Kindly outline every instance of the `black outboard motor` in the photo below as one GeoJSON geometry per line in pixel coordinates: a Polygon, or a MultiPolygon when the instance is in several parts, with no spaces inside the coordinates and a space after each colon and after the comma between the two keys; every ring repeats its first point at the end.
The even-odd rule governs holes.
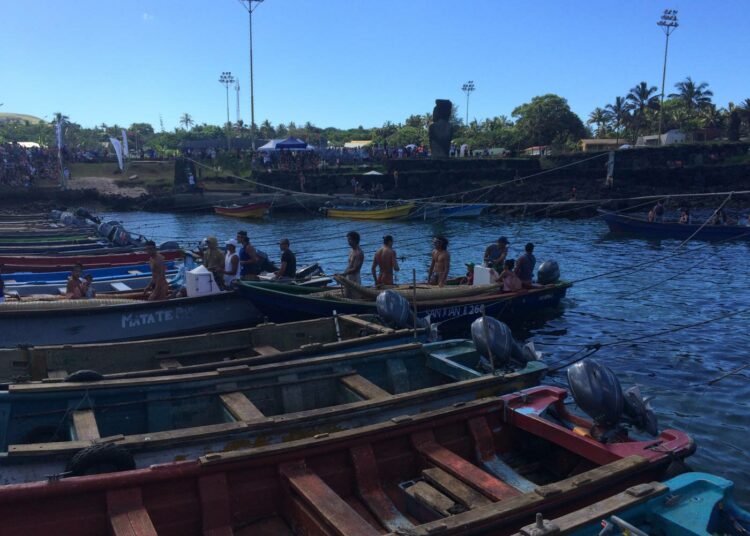
{"type": "Polygon", "coordinates": [[[592,418],[595,424],[604,430],[602,437],[597,439],[604,441],[619,431],[623,424],[629,424],[654,436],[658,434],[657,419],[647,400],[643,398],[637,386],[632,387],[623,393],[619,380],[609,368],[592,359],[586,359],[568,368],[568,381],[572,395],[579,407],[592,418]]]}
{"type": "Polygon", "coordinates": [[[89,220],[97,224],[101,223],[101,220],[97,217],[93,215],[86,208],[80,207],[75,210],[75,215],[84,220],[89,220]]]}
{"type": "Polygon", "coordinates": [[[301,268],[296,271],[296,279],[304,279],[310,277],[314,277],[322,274],[323,270],[317,262],[312,264],[301,268]]]}
{"type": "Polygon", "coordinates": [[[511,361],[522,364],[541,358],[541,354],[535,351],[533,343],[528,343],[522,347],[513,338],[510,328],[504,323],[492,317],[480,317],[471,324],[471,334],[473,342],[483,359],[483,363],[488,366],[490,362],[490,354],[496,368],[507,366],[511,361]]]}
{"type": "Polygon", "coordinates": [[[560,271],[558,263],[553,260],[548,260],[541,264],[537,272],[537,282],[542,285],[557,283],[560,278],[560,271]]]}
{"type": "MultiPolygon", "coordinates": [[[[400,329],[407,328],[413,328],[414,324],[413,317],[413,312],[409,303],[402,295],[392,290],[386,290],[379,293],[376,299],[376,307],[378,315],[387,323],[395,326],[400,329]]],[[[417,327],[427,327],[431,324],[428,319],[421,319],[417,318],[417,327]]]]}

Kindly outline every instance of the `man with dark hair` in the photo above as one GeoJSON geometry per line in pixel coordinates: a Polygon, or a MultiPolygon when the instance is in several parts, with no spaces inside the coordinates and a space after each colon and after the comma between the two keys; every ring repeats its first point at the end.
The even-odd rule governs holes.
{"type": "MultiPolygon", "coordinates": [[[[362,284],[361,283],[360,271],[364,261],[364,254],[359,245],[360,243],[360,235],[355,231],[350,231],[346,236],[349,245],[351,249],[348,258],[348,264],[346,269],[341,275],[350,281],[358,285],[362,284]]],[[[353,293],[346,287],[344,291],[346,297],[352,297],[353,293]]]]}
{"type": "Polygon", "coordinates": [[[376,285],[394,285],[394,271],[399,271],[399,267],[395,250],[392,250],[393,238],[390,234],[383,237],[383,246],[375,253],[371,269],[373,278],[376,285]],[[377,268],[380,268],[380,276],[377,275],[377,268]]]}
{"type": "Polygon", "coordinates": [[[81,276],[83,269],[82,265],[80,263],[76,263],[73,267],[71,275],[68,279],[66,286],[66,298],[71,299],[80,299],[85,298],[85,290],[81,276]]]}
{"type": "Polygon", "coordinates": [[[428,273],[428,280],[429,284],[444,287],[450,270],[450,255],[447,250],[448,244],[448,240],[442,236],[436,236],[433,241],[434,248],[432,252],[432,258],[430,267],[428,273]]]}
{"type": "Polygon", "coordinates": [[[150,240],[145,243],[145,252],[150,256],[151,281],[148,286],[144,289],[143,293],[149,301],[161,300],[169,298],[169,285],[166,278],[166,267],[164,257],[158,253],[155,243],[150,240]]]}
{"type": "Polygon", "coordinates": [[[238,231],[236,238],[239,244],[239,249],[238,254],[239,258],[241,279],[246,280],[257,280],[257,277],[261,272],[260,260],[255,249],[250,242],[246,231],[238,231]]]}
{"type": "Polygon", "coordinates": [[[502,270],[508,251],[508,247],[509,243],[507,238],[505,236],[501,236],[496,243],[490,245],[485,249],[484,258],[485,266],[493,269],[499,272],[502,270]]]}
{"type": "Polygon", "coordinates": [[[525,253],[518,258],[514,271],[521,281],[524,288],[531,288],[533,281],[533,275],[536,262],[536,258],[533,254],[535,244],[528,242],[525,247],[525,253]]]}
{"type": "Polygon", "coordinates": [[[276,279],[293,280],[296,276],[296,257],[290,249],[290,242],[287,237],[280,241],[279,247],[282,253],[280,267],[275,273],[276,279]]]}

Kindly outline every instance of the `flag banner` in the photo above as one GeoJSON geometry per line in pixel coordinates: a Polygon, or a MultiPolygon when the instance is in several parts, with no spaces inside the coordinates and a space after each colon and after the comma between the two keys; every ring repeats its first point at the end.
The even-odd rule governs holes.
{"type": "Polygon", "coordinates": [[[122,135],[123,143],[122,141],[123,153],[123,157],[128,159],[129,155],[128,138],[126,129],[122,129],[122,135]]]}
{"type": "Polygon", "coordinates": [[[120,170],[124,169],[123,161],[122,146],[121,142],[117,138],[110,137],[110,141],[112,144],[116,153],[118,163],[120,170]]]}
{"type": "Polygon", "coordinates": [[[57,144],[58,148],[62,148],[62,122],[58,121],[55,125],[55,129],[57,144]]]}

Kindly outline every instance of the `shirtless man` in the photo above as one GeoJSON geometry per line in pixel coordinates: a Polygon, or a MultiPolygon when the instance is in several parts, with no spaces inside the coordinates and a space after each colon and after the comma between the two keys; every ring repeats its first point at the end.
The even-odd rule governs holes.
{"type": "MultiPolygon", "coordinates": [[[[360,241],[360,235],[355,231],[350,231],[346,236],[349,245],[351,249],[348,258],[348,266],[340,275],[360,286],[361,282],[360,272],[364,261],[364,254],[359,245],[360,241]]],[[[352,297],[352,293],[347,287],[344,290],[345,297],[352,297]]]]}
{"type": "Polygon", "coordinates": [[[150,258],[149,262],[151,271],[152,278],[150,283],[144,290],[143,294],[151,301],[167,299],[169,296],[169,285],[166,278],[166,267],[164,258],[157,250],[155,243],[149,240],[145,245],[145,250],[150,258]]]}
{"type": "Polygon", "coordinates": [[[432,259],[428,274],[428,280],[429,284],[444,287],[447,279],[450,268],[450,255],[447,250],[448,244],[448,240],[444,237],[438,236],[433,239],[434,248],[432,252],[432,259]]]}
{"type": "Polygon", "coordinates": [[[85,298],[85,290],[81,276],[83,268],[81,264],[76,263],[73,267],[71,275],[68,279],[66,286],[66,298],[71,299],[80,299],[85,298]]]}
{"type": "Polygon", "coordinates": [[[390,234],[383,237],[383,246],[375,253],[371,269],[373,278],[375,282],[376,286],[383,285],[394,285],[394,271],[400,271],[397,259],[397,254],[392,248],[393,242],[393,238],[390,234]],[[376,271],[378,267],[380,270],[380,275],[378,276],[376,271]]]}

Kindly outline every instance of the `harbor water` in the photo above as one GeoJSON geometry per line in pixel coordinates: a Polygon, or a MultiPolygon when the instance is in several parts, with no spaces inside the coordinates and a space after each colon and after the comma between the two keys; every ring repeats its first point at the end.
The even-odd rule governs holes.
{"type": "MultiPolygon", "coordinates": [[[[576,281],[558,313],[515,327],[516,337],[534,341],[551,367],[561,366],[585,354],[584,345],[605,345],[593,355],[614,370],[626,388],[637,383],[646,397],[651,397],[661,428],[670,427],[686,431],[697,441],[698,451],[689,461],[691,468],[723,476],[736,482],[738,500],[750,504],[750,366],[734,374],[727,374],[750,362],[749,340],[750,326],[750,288],[747,267],[750,242],[724,243],[689,242],[677,256],[679,241],[610,237],[605,224],[597,219],[571,221],[556,219],[507,219],[490,215],[477,220],[356,222],[321,218],[311,213],[307,216],[273,215],[263,220],[245,221],[209,214],[173,214],[131,212],[106,214],[104,218],[121,220],[130,231],[141,233],[157,241],[177,240],[185,247],[195,248],[200,239],[213,234],[221,242],[234,237],[238,230],[247,229],[252,243],[278,264],[278,239],[289,238],[299,267],[317,261],[330,274],[344,270],[348,252],[345,234],[352,229],[360,232],[366,260],[362,271],[364,284],[371,284],[370,267],[373,254],[386,234],[392,234],[401,267],[398,283],[411,283],[414,268],[419,282],[426,279],[433,235],[448,237],[452,261],[451,277],[462,275],[468,262],[481,263],[484,247],[501,236],[509,238],[511,257],[521,255],[525,242],[534,242],[537,261],[558,260],[563,280],[576,281]],[[638,265],[606,276],[584,279],[638,265]],[[706,322],[686,329],[679,327],[706,322]]],[[[552,384],[566,384],[564,368],[546,379],[552,384]]]]}

